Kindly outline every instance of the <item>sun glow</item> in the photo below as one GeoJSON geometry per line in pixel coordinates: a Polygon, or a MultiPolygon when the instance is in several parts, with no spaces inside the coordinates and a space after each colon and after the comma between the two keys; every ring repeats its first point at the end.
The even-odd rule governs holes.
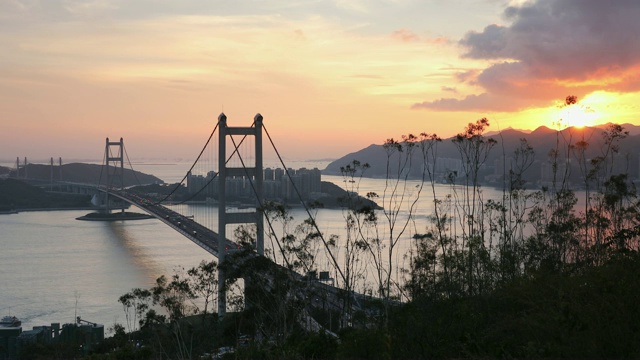
{"type": "MultiPolygon", "coordinates": [[[[607,105],[611,102],[611,98],[604,93],[600,92],[596,92],[588,95],[579,101],[574,97],[574,101],[570,103],[566,102],[559,109],[558,118],[560,119],[559,122],[564,127],[576,127],[578,128],[594,126],[600,124],[607,117],[597,109],[602,109],[603,105],[607,105]]],[[[566,99],[569,100],[570,96],[566,99]]]]}
{"type": "Polygon", "coordinates": [[[595,110],[587,106],[579,104],[575,104],[564,107],[560,111],[560,115],[561,123],[569,127],[577,127],[579,128],[596,125],[599,117],[595,110]]]}

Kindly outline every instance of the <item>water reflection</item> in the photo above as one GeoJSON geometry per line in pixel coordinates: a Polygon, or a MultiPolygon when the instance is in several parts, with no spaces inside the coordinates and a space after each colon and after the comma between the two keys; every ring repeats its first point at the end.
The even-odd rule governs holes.
{"type": "Polygon", "coordinates": [[[139,243],[140,237],[132,231],[131,225],[123,221],[113,221],[104,223],[106,229],[108,233],[108,239],[113,239],[112,243],[116,245],[115,248],[118,252],[117,256],[127,258],[126,263],[130,263],[134,265],[145,280],[144,283],[154,283],[158,275],[162,273],[163,269],[145,250],[139,243]]]}

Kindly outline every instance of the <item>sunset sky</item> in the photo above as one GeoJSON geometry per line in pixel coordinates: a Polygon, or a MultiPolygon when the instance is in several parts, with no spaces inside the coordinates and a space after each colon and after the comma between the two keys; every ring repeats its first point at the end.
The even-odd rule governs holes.
{"type": "Polygon", "coordinates": [[[537,0],[531,1],[475,0],[1,0],[0,9],[0,160],[12,162],[17,157],[33,159],[102,159],[105,137],[124,138],[129,155],[137,159],[194,159],[216,123],[218,114],[224,111],[231,126],[248,126],[258,111],[281,153],[288,159],[335,158],[401,134],[426,132],[448,137],[463,130],[465,124],[487,116],[493,131],[506,128],[534,129],[541,125],[551,126],[561,118],[566,125],[612,122],[640,124],[640,0],[537,0]],[[559,103],[568,95],[577,95],[580,102],[569,111],[558,109],[559,103]]]}

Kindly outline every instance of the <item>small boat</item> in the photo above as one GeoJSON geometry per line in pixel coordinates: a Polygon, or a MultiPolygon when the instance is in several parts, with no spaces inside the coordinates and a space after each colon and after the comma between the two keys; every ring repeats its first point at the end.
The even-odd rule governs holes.
{"type": "Polygon", "coordinates": [[[21,326],[21,322],[17,317],[13,316],[3,316],[0,322],[0,327],[17,327],[21,326]]]}

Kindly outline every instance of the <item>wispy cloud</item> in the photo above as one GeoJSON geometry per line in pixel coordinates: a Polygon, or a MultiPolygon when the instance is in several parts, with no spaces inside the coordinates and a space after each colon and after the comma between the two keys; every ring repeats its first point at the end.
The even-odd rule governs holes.
{"type": "Polygon", "coordinates": [[[407,29],[400,29],[394,31],[391,35],[392,38],[399,40],[403,42],[423,42],[435,44],[446,44],[450,41],[444,37],[436,37],[432,38],[421,36],[407,29]]]}
{"type": "Polygon", "coordinates": [[[445,86],[441,86],[441,90],[444,92],[449,92],[457,94],[458,92],[458,90],[454,87],[445,86]]]}

